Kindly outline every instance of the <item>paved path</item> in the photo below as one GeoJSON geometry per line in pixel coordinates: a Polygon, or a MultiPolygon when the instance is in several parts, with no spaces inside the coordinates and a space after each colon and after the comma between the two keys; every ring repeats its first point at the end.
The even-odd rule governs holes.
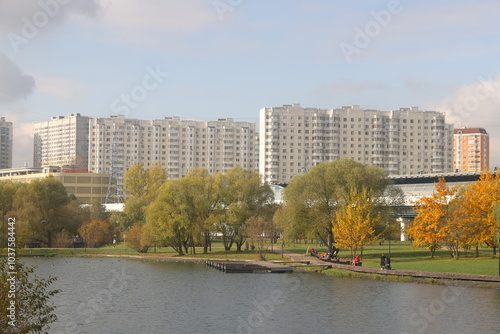
{"type": "Polygon", "coordinates": [[[309,261],[313,264],[331,264],[333,268],[344,269],[357,272],[387,275],[406,276],[421,278],[433,278],[457,280],[472,281],[493,282],[500,283],[500,276],[478,275],[473,274],[432,272],[407,270],[382,270],[378,268],[359,266],[355,266],[333,263],[322,261],[312,256],[308,256],[284,250],[283,252],[294,261],[309,261]]]}

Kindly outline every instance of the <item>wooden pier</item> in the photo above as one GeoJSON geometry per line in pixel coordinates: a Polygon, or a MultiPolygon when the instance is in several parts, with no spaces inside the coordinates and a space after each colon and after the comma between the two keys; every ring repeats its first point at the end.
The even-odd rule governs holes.
{"type": "Polygon", "coordinates": [[[207,260],[206,265],[210,267],[226,273],[293,273],[293,268],[289,266],[286,266],[275,263],[260,261],[233,261],[211,260],[207,260]]]}

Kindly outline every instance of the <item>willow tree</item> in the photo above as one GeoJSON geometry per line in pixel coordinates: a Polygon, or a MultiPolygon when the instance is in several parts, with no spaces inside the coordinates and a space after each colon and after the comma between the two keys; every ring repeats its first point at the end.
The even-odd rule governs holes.
{"type": "Polygon", "coordinates": [[[154,240],[160,244],[172,247],[179,255],[183,255],[187,248],[190,240],[191,222],[187,220],[182,209],[183,206],[180,185],[178,180],[169,180],[162,186],[156,199],[148,206],[147,211],[145,228],[153,236],[154,240]]]}
{"type": "Polygon", "coordinates": [[[206,169],[191,169],[184,178],[168,181],[161,188],[157,197],[148,208],[146,219],[152,230],[153,236],[160,232],[160,238],[179,251],[179,245],[187,237],[194,253],[195,241],[202,242],[205,254],[209,251],[212,235],[216,228],[217,217],[222,209],[222,196],[220,190],[219,178],[209,175],[206,169]]]}
{"type": "Polygon", "coordinates": [[[71,227],[71,233],[76,232],[75,223],[67,224],[73,220],[73,216],[78,214],[79,209],[73,202],[62,183],[51,176],[45,177],[47,178],[34,180],[26,186],[19,188],[14,197],[13,206],[13,211],[19,219],[20,223],[20,229],[24,240],[30,239],[34,242],[38,242],[51,248],[53,238],[56,234],[66,228],[71,227]]]}
{"type": "Polygon", "coordinates": [[[285,238],[292,239],[302,236],[318,239],[328,246],[330,253],[336,249],[334,245],[335,238],[332,229],[336,222],[336,211],[343,205],[349,202],[349,196],[353,190],[361,191],[365,188],[374,199],[380,199],[383,195],[386,188],[390,183],[386,176],[385,171],[378,167],[372,166],[366,166],[348,159],[342,159],[322,164],[312,167],[306,174],[295,176],[284,190],[283,195],[283,204],[276,214],[275,218],[280,227],[284,228],[285,238]]]}
{"type": "Polygon", "coordinates": [[[125,191],[128,196],[125,202],[124,212],[129,223],[128,225],[132,225],[137,224],[142,225],[145,221],[145,215],[146,207],[157,197],[160,187],[167,181],[167,172],[160,164],[156,163],[148,169],[144,169],[142,165],[138,163],[134,165],[125,173],[124,184],[125,191]]]}
{"type": "Polygon", "coordinates": [[[219,217],[218,230],[222,233],[225,250],[230,250],[233,244],[236,244],[237,250],[241,251],[242,246],[248,238],[249,234],[247,230],[249,223],[263,211],[268,206],[273,203],[273,193],[269,185],[262,183],[258,173],[244,170],[240,167],[235,167],[226,172],[224,175],[220,174],[216,176],[220,178],[219,187],[222,197],[222,209],[219,217]]]}

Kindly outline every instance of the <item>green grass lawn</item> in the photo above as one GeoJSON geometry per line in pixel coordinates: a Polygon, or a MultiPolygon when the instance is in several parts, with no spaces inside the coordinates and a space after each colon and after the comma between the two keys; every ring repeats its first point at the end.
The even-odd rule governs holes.
{"type": "MultiPolygon", "coordinates": [[[[475,258],[475,252],[470,250],[468,254],[464,253],[460,253],[460,259],[456,260],[450,257],[450,253],[446,250],[438,250],[434,258],[430,258],[430,251],[422,247],[414,248],[410,242],[391,242],[391,248],[389,254],[389,245],[387,241],[384,245],[369,245],[364,248],[362,258],[363,266],[374,267],[379,267],[380,254],[390,255],[391,260],[391,264],[394,269],[439,272],[468,273],[472,274],[493,275],[499,275],[499,259],[492,257],[492,249],[483,248],[479,250],[481,255],[475,258]]],[[[304,254],[309,246],[320,252],[325,252],[327,247],[322,247],[317,244],[296,244],[285,247],[287,250],[304,254]]],[[[339,254],[341,259],[350,259],[350,252],[347,250],[341,250],[339,254]]]]}
{"type": "MultiPolygon", "coordinates": [[[[183,256],[179,256],[177,252],[170,247],[156,247],[156,252],[154,247],[151,247],[147,253],[140,253],[130,248],[126,248],[123,243],[117,244],[116,248],[109,246],[105,246],[98,248],[52,248],[30,249],[21,249],[19,254],[22,256],[60,256],[91,255],[144,255],[150,257],[175,257],[181,259],[184,257],[194,257],[202,259],[217,259],[256,260],[257,256],[256,251],[246,250],[239,252],[235,250],[235,245],[231,251],[225,251],[221,242],[216,240],[212,244],[212,251],[205,254],[203,252],[203,247],[196,247],[196,254],[192,254],[188,253],[183,256]]],[[[271,251],[270,246],[266,255],[266,260],[289,260],[288,256],[283,257],[279,254],[271,251]]]]}

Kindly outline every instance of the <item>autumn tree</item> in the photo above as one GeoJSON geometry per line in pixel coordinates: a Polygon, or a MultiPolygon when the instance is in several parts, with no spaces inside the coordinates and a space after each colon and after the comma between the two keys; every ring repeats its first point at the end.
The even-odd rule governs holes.
{"type": "Polygon", "coordinates": [[[124,212],[130,225],[137,224],[142,225],[145,221],[145,214],[146,208],[156,197],[160,188],[165,182],[167,179],[167,171],[159,165],[161,164],[155,163],[150,168],[145,170],[141,164],[135,164],[125,173],[124,186],[125,191],[128,196],[125,202],[124,212]]]}
{"type": "Polygon", "coordinates": [[[479,180],[470,184],[466,189],[463,198],[462,205],[464,213],[467,217],[466,221],[470,224],[475,233],[476,239],[476,252],[479,244],[483,243],[493,249],[494,255],[498,246],[498,240],[496,240],[496,221],[494,215],[494,208],[496,203],[500,201],[500,171],[495,174],[485,170],[481,175],[479,180]]]}
{"type": "Polygon", "coordinates": [[[107,220],[95,219],[85,223],[80,227],[78,231],[80,235],[85,241],[89,247],[96,248],[94,247],[99,247],[107,243],[111,242],[113,233],[111,224],[107,220]]]}
{"type": "Polygon", "coordinates": [[[127,246],[135,250],[140,253],[147,253],[150,247],[154,244],[154,240],[149,229],[143,225],[138,225],[138,224],[131,227],[127,234],[127,246]]]}
{"type": "Polygon", "coordinates": [[[338,247],[346,248],[350,250],[352,260],[356,254],[358,248],[362,248],[364,245],[373,241],[375,237],[375,225],[380,219],[380,214],[376,211],[377,204],[373,196],[364,188],[360,190],[353,188],[343,204],[337,209],[335,217],[335,222],[333,225],[333,230],[338,247]]]}
{"type": "Polygon", "coordinates": [[[413,240],[413,245],[418,246],[425,245],[431,252],[431,257],[434,257],[435,252],[439,247],[441,243],[448,239],[448,243],[456,242],[448,238],[449,226],[451,220],[451,216],[448,210],[448,205],[458,189],[456,186],[450,189],[447,185],[444,178],[439,178],[439,182],[435,186],[435,192],[430,196],[423,197],[416,201],[414,209],[418,213],[414,220],[413,224],[408,229],[408,234],[413,240]]]}
{"type": "Polygon", "coordinates": [[[306,174],[294,176],[283,192],[283,206],[278,210],[275,220],[284,231],[286,238],[291,239],[300,237],[315,238],[320,240],[328,246],[329,252],[335,251],[334,242],[334,236],[332,228],[332,220],[335,225],[336,211],[348,202],[348,198],[354,189],[361,191],[364,187],[374,199],[380,199],[385,189],[390,183],[386,176],[386,172],[379,167],[367,166],[348,159],[341,159],[331,162],[325,162],[313,167],[306,174]]]}

